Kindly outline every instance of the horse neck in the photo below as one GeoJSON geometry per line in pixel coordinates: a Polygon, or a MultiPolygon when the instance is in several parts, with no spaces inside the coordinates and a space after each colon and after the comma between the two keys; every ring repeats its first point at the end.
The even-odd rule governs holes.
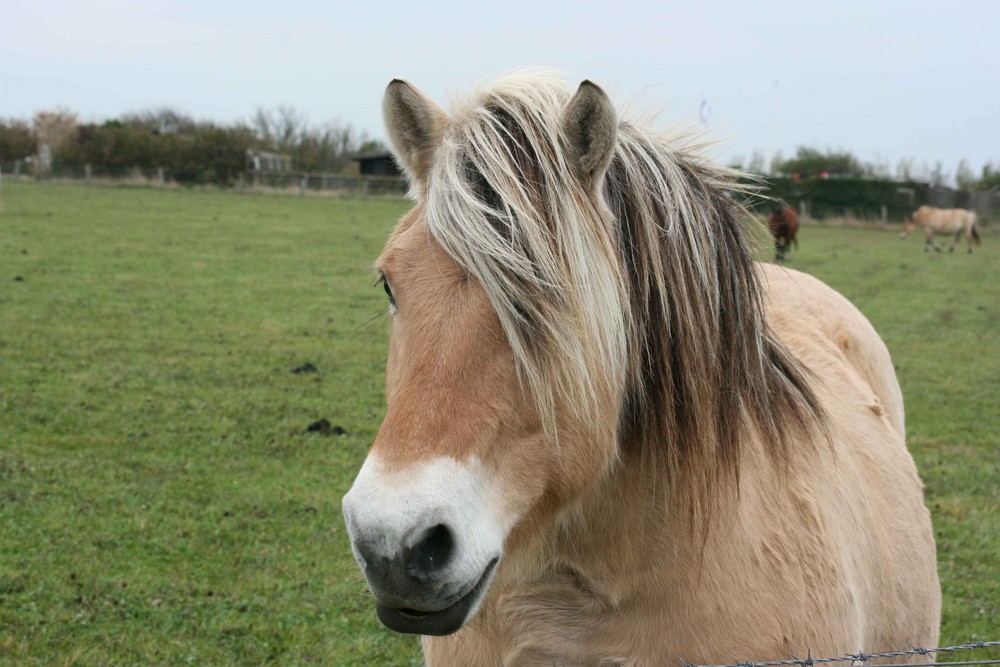
{"type": "Polygon", "coordinates": [[[626,454],[618,465],[573,508],[562,517],[557,539],[552,553],[558,562],[571,566],[612,596],[629,594],[630,589],[642,585],[642,572],[655,568],[659,578],[674,576],[668,573],[690,573],[691,564],[699,562],[709,531],[723,530],[731,522],[737,496],[736,484],[715,487],[723,492],[713,497],[692,497],[690,487],[682,488],[670,483],[665,465],[640,454],[626,454]]]}

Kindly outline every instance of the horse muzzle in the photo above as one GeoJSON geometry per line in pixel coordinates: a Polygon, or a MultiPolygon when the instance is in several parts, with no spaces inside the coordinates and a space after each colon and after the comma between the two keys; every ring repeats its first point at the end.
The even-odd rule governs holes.
{"type": "Polygon", "coordinates": [[[489,501],[488,485],[472,471],[450,458],[387,474],[377,462],[367,461],[343,501],[343,511],[353,553],[375,598],[378,618],[386,627],[399,632],[432,635],[450,634],[461,628],[477,611],[486,593],[502,555],[504,532],[495,520],[496,504],[489,501]]]}
{"type": "Polygon", "coordinates": [[[377,616],[382,623],[392,630],[403,633],[440,636],[450,634],[461,628],[481,602],[499,559],[499,556],[490,561],[479,579],[463,594],[453,601],[438,609],[432,610],[421,610],[410,607],[396,607],[377,602],[376,607],[377,616]]]}

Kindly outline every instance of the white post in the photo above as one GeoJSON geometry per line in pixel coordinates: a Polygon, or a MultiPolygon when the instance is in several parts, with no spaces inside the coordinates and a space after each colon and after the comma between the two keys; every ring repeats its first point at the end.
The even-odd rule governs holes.
{"type": "Polygon", "coordinates": [[[0,215],[4,214],[3,194],[2,183],[2,166],[0,166],[0,215]]]}

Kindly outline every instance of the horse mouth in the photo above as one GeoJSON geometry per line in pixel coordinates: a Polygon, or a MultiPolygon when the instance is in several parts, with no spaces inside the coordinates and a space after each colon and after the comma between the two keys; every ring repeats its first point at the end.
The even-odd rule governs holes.
{"type": "Polygon", "coordinates": [[[382,623],[391,630],[403,633],[438,636],[451,634],[460,629],[467,619],[472,608],[481,598],[500,558],[494,558],[486,567],[482,575],[472,588],[453,603],[444,609],[428,612],[405,608],[392,608],[376,602],[377,616],[382,623]]]}

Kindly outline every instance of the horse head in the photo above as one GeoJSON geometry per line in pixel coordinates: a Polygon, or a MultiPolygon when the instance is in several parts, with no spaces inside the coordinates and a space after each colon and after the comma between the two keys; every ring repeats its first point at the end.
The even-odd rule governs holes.
{"type": "MultiPolygon", "coordinates": [[[[391,331],[386,376],[387,413],[360,473],[342,503],[352,548],[376,600],[378,616],[386,626],[401,632],[438,635],[454,632],[476,613],[504,555],[538,532],[536,527],[598,479],[614,459],[615,433],[620,406],[620,369],[600,367],[599,360],[620,356],[624,341],[619,314],[616,326],[600,328],[582,321],[571,305],[576,297],[561,289],[556,276],[566,262],[579,264],[578,276],[594,293],[617,292],[619,280],[600,225],[589,227],[598,235],[583,245],[592,256],[563,258],[542,239],[525,238],[503,218],[518,207],[531,205],[510,194],[498,202],[497,185],[535,167],[518,155],[498,159],[504,132],[513,130],[518,109],[493,109],[494,115],[484,119],[472,113],[453,119],[410,84],[396,79],[387,87],[382,110],[396,157],[408,175],[417,205],[402,219],[375,265],[388,297],[391,331]],[[554,355],[568,361],[561,376],[544,375],[554,355]],[[580,335],[570,338],[545,323],[554,321],[580,335]],[[588,384],[588,396],[573,392],[588,384]]],[[[558,142],[546,145],[562,190],[599,216],[598,191],[615,146],[617,122],[613,106],[601,88],[586,81],[562,106],[558,142]]]]}
{"type": "Polygon", "coordinates": [[[915,222],[912,217],[908,217],[904,220],[900,235],[900,239],[904,239],[914,230],[916,226],[915,222]]]}

